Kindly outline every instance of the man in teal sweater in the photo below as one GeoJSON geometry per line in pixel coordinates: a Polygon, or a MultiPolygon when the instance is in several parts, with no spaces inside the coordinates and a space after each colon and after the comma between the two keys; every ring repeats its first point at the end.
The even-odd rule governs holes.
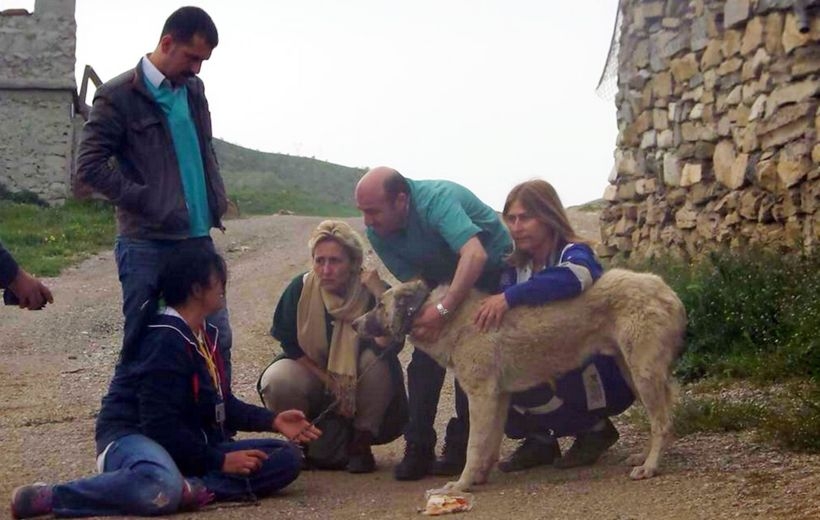
{"type": "MultiPolygon", "coordinates": [[[[494,210],[482,202],[469,190],[455,183],[439,180],[412,181],[391,168],[379,167],[368,171],[358,183],[355,193],[356,203],[363,215],[368,237],[374,249],[390,272],[401,282],[416,278],[425,280],[431,286],[446,283],[450,286],[442,300],[428,305],[420,310],[414,322],[413,335],[418,338],[436,337],[446,321],[448,313],[456,309],[474,286],[489,292],[497,291],[505,255],[511,251],[512,243],[508,232],[494,210]]],[[[417,480],[427,474],[452,475],[460,473],[465,461],[469,422],[466,395],[456,386],[456,416],[448,423],[442,458],[434,460],[436,434],[433,425],[445,372],[430,356],[416,348],[407,369],[408,377],[409,422],[405,430],[406,449],[404,458],[394,471],[397,480],[417,480]]]]}

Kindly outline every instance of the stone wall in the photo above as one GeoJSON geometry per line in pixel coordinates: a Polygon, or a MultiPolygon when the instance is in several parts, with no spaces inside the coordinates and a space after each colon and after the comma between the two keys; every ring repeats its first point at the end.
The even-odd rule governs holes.
{"type": "Polygon", "coordinates": [[[75,68],[76,26],[74,15],[74,0],[36,0],[34,13],[11,10],[0,13],[0,78],[0,184],[12,192],[24,190],[33,192],[46,202],[61,203],[69,194],[76,126],[75,104],[76,94],[75,68]]]}
{"type": "Polygon", "coordinates": [[[622,0],[617,104],[619,133],[614,168],[604,198],[610,202],[602,216],[602,255],[642,256],[670,252],[687,258],[718,247],[742,248],[754,244],[794,251],[816,248],[820,242],[820,112],[820,0],[805,0],[807,18],[798,18],[793,10],[794,0],[622,0]],[[806,19],[805,33],[799,32],[800,21],[806,19]]]}

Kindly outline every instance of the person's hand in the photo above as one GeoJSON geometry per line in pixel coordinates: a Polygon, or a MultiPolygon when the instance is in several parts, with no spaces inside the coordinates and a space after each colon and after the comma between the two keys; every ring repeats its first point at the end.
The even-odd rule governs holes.
{"type": "Polygon", "coordinates": [[[486,332],[491,328],[497,329],[500,325],[504,314],[509,310],[509,306],[503,293],[490,296],[481,301],[479,309],[474,319],[474,323],[479,327],[482,332],[486,332]]]}
{"type": "Polygon", "coordinates": [[[411,336],[423,343],[428,342],[435,342],[438,338],[445,324],[445,317],[439,313],[434,304],[427,303],[419,312],[414,320],[411,330],[411,336]]]}
{"type": "Polygon", "coordinates": [[[17,275],[13,281],[9,285],[8,289],[12,291],[19,301],[19,307],[31,310],[38,310],[44,307],[48,303],[53,303],[53,297],[51,291],[41,282],[22,269],[18,269],[17,275]]]}
{"type": "Polygon", "coordinates": [[[277,414],[274,420],[273,425],[275,430],[281,433],[291,441],[305,443],[316,439],[321,435],[321,431],[309,422],[302,411],[292,409],[283,411],[277,414]]]}
{"type": "Polygon", "coordinates": [[[226,453],[222,468],[222,472],[230,474],[243,475],[249,475],[260,469],[264,460],[268,458],[267,454],[260,450],[254,449],[248,450],[240,450],[226,453]]]}

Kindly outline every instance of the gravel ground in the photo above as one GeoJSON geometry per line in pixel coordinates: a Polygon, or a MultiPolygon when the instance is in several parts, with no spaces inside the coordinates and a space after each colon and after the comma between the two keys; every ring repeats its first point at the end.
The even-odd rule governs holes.
{"type": "MultiPolygon", "coordinates": [[[[820,518],[820,457],[790,454],[756,442],[747,434],[689,435],[672,444],[656,479],[631,482],[623,458],[642,447],[647,435],[620,420],[621,440],[594,467],[563,471],[546,467],[510,475],[493,472],[490,483],[476,490],[474,510],[465,515],[476,519],[501,517],[615,520],[637,519],[820,518]]],[[[36,481],[54,482],[91,474],[94,469],[93,420],[115,363],[120,341],[120,290],[111,253],[103,253],[49,281],[57,302],[41,312],[23,312],[7,308],[0,311],[0,497],[7,497],[15,486],[36,481]]],[[[292,277],[307,267],[306,237],[320,219],[308,217],[272,216],[229,221],[227,233],[215,237],[227,257],[232,276],[228,296],[234,334],[234,388],[241,397],[256,403],[254,384],[258,373],[272,357],[276,346],[267,333],[276,299],[292,277]]],[[[391,472],[402,456],[402,440],[375,449],[379,470],[366,476],[334,472],[306,472],[282,494],[255,505],[214,505],[196,517],[251,520],[266,518],[414,518],[424,502],[424,490],[442,485],[445,479],[431,477],[417,482],[395,482],[391,472]]],[[[598,238],[596,213],[571,213],[582,235],[598,238]]],[[[441,433],[452,409],[452,385],[446,381],[436,428],[441,433]]],[[[514,445],[506,440],[502,453],[510,452],[514,445]]],[[[350,219],[351,224],[361,227],[361,219],[350,219]]],[[[406,363],[410,348],[401,353],[406,363]]],[[[371,254],[367,262],[378,263],[371,254]]]]}

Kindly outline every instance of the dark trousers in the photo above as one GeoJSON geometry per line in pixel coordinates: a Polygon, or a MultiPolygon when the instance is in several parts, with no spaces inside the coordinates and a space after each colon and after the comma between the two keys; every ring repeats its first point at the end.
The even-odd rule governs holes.
{"type": "MultiPolygon", "coordinates": [[[[410,363],[407,368],[408,398],[409,420],[404,432],[406,442],[432,448],[435,447],[437,438],[434,426],[440,395],[446,371],[427,354],[415,348],[410,363]]],[[[456,416],[449,420],[445,441],[455,445],[466,444],[469,432],[469,412],[467,396],[456,381],[455,386],[455,400],[456,416]]],[[[498,293],[501,269],[494,269],[484,272],[476,283],[476,288],[489,293],[498,293]]]]}
{"type": "MultiPolygon", "coordinates": [[[[408,383],[408,402],[409,420],[404,432],[406,442],[432,448],[436,445],[437,437],[434,426],[440,395],[446,373],[446,369],[442,367],[428,355],[419,349],[415,349],[407,369],[408,383]]],[[[447,430],[448,442],[466,442],[469,429],[468,401],[466,395],[456,381],[455,388],[455,399],[456,417],[451,418],[447,430]]]]}

